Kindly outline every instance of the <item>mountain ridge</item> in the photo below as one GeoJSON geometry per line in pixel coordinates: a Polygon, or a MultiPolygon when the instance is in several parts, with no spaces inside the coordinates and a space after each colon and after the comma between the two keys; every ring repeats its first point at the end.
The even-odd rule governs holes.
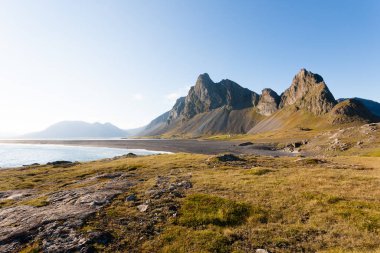
{"type": "Polygon", "coordinates": [[[238,134],[255,133],[255,126],[262,124],[267,131],[280,128],[287,120],[284,115],[288,117],[294,117],[292,125],[297,125],[297,121],[308,122],[297,117],[295,111],[305,111],[304,117],[309,114],[321,119],[326,125],[341,124],[356,122],[369,122],[378,121],[378,117],[372,115],[372,111],[365,106],[361,106],[361,102],[354,101],[342,109],[342,101],[336,100],[321,76],[303,68],[294,77],[288,89],[279,95],[270,88],[263,89],[260,95],[228,79],[224,79],[217,83],[213,82],[207,73],[199,75],[194,86],[191,87],[186,97],[179,98],[171,110],[154,119],[140,134],[147,136],[165,135],[170,136],[196,136],[220,134],[238,134]],[[283,113],[276,113],[283,110],[287,111],[283,113]],[[351,113],[358,114],[357,118],[351,113]]]}

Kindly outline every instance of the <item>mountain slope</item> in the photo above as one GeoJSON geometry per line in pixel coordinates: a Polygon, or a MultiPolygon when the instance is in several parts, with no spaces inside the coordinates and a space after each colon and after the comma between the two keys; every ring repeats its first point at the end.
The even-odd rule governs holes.
{"type": "Polygon", "coordinates": [[[378,121],[376,117],[360,100],[356,99],[348,99],[339,103],[331,110],[330,115],[330,121],[334,124],[341,123],[339,124],[352,122],[356,121],[366,123],[378,121]]]}
{"type": "MultiPolygon", "coordinates": [[[[353,99],[360,101],[372,114],[378,117],[380,117],[380,103],[371,100],[355,97],[353,99]]],[[[337,100],[340,102],[347,100],[347,98],[342,98],[337,100]]]]}
{"type": "Polygon", "coordinates": [[[22,138],[77,138],[102,138],[123,137],[127,136],[127,131],[121,129],[109,123],[103,123],[105,124],[97,123],[89,123],[81,121],[63,121],[55,124],[40,132],[32,133],[22,136],[22,138]]]}

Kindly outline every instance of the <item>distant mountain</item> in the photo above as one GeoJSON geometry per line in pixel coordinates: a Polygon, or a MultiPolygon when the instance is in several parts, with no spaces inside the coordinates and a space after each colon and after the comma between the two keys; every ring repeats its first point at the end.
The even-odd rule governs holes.
{"type": "Polygon", "coordinates": [[[25,138],[43,138],[41,139],[56,138],[60,139],[63,138],[106,138],[121,137],[125,137],[129,135],[128,131],[119,128],[115,126],[110,123],[89,123],[81,121],[63,121],[55,124],[42,131],[28,134],[20,137],[25,138]]]}
{"type": "Polygon", "coordinates": [[[380,114],[378,103],[362,99],[346,102],[335,99],[321,76],[302,68],[294,77],[290,87],[280,95],[268,88],[263,90],[261,95],[242,87],[233,81],[225,79],[217,83],[213,82],[207,73],[199,76],[194,86],[190,88],[187,96],[178,99],[172,109],[153,120],[139,135],[150,136],[160,135],[165,136],[196,136],[218,134],[232,134],[255,133],[312,124],[320,126],[358,122],[371,122],[380,120],[375,116],[380,114]]]}

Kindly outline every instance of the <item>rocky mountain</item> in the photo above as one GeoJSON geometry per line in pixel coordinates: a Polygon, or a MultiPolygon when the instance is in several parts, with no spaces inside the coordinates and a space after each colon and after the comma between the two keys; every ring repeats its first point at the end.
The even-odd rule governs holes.
{"type": "Polygon", "coordinates": [[[184,119],[189,119],[198,114],[210,111],[224,106],[230,110],[237,109],[242,109],[255,106],[257,105],[259,99],[259,95],[247,89],[228,79],[220,81],[219,83],[215,83],[210,79],[209,75],[206,73],[199,76],[196,82],[195,86],[191,87],[189,92],[184,100],[178,100],[172,111],[174,111],[172,116],[177,116],[172,118],[173,119],[183,116],[184,119]]]}
{"type": "Polygon", "coordinates": [[[262,94],[261,94],[259,102],[257,106],[259,113],[266,116],[270,116],[271,115],[278,110],[279,104],[281,100],[281,97],[274,91],[268,88],[262,90],[262,94]]]}
{"type": "Polygon", "coordinates": [[[294,78],[290,87],[282,94],[281,99],[280,108],[282,108],[290,105],[294,105],[299,108],[304,109],[316,115],[321,115],[326,113],[330,111],[337,103],[334,97],[329,90],[322,77],[319,75],[306,70],[307,69],[302,69],[294,78]]]}
{"type": "Polygon", "coordinates": [[[128,131],[119,128],[115,126],[110,123],[89,123],[81,121],[64,121],[54,124],[42,131],[28,134],[20,137],[22,138],[33,139],[51,139],[58,138],[56,139],[75,138],[103,138],[124,137],[128,136],[128,131]]]}
{"type": "Polygon", "coordinates": [[[242,87],[233,81],[225,79],[215,84],[206,73],[199,76],[194,86],[190,88],[187,96],[178,99],[172,109],[153,120],[140,134],[146,136],[164,135],[173,136],[196,136],[218,134],[232,134],[255,133],[274,130],[283,127],[293,127],[310,122],[326,122],[326,124],[344,124],[357,121],[364,122],[378,121],[367,108],[361,102],[352,101],[343,104],[336,101],[322,77],[302,68],[294,77],[290,86],[280,95],[268,88],[263,90],[261,95],[242,87]]]}

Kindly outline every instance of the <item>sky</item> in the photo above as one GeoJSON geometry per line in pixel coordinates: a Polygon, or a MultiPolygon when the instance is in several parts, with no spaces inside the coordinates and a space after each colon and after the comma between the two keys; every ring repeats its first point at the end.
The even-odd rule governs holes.
{"type": "Polygon", "coordinates": [[[355,96],[380,101],[380,1],[374,0],[289,0],[148,0],[55,0],[0,0],[0,133],[18,134],[41,130],[56,122],[64,120],[81,120],[91,122],[110,122],[124,129],[139,127],[171,108],[176,98],[185,95],[201,73],[208,73],[215,82],[228,78],[258,93],[264,88],[269,87],[280,93],[289,86],[294,76],[302,67],[321,75],[336,98],[355,96]]]}

